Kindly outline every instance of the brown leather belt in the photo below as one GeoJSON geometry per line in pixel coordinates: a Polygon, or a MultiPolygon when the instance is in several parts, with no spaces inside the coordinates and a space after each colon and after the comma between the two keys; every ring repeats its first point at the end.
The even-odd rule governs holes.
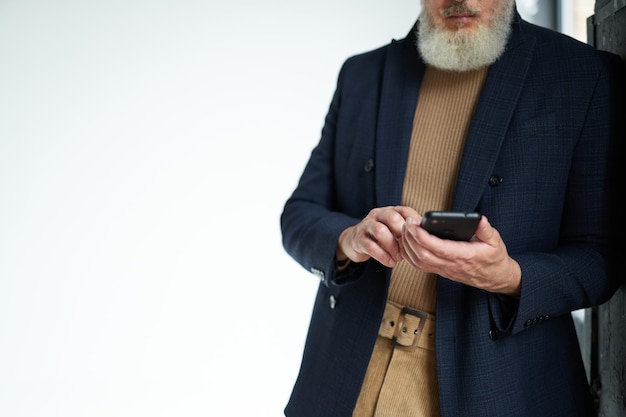
{"type": "Polygon", "coordinates": [[[379,330],[379,335],[386,338],[391,339],[393,345],[398,348],[409,351],[414,351],[416,347],[430,350],[434,350],[435,346],[435,316],[425,312],[404,307],[392,302],[388,301],[386,306],[381,324],[379,330]]]}

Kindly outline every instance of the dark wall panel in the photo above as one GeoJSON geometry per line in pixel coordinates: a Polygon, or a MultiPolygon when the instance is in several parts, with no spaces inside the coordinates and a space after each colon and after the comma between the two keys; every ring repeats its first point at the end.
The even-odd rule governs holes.
{"type": "MultiPolygon", "coordinates": [[[[596,309],[593,332],[594,342],[592,364],[592,386],[596,389],[599,401],[598,405],[600,417],[621,417],[626,416],[626,283],[618,291],[610,301],[596,309]]],[[[610,51],[620,55],[626,63],[626,0],[597,0],[595,6],[595,13],[588,21],[588,42],[598,49],[610,51]]],[[[621,274],[626,274],[622,269],[621,274]]]]}

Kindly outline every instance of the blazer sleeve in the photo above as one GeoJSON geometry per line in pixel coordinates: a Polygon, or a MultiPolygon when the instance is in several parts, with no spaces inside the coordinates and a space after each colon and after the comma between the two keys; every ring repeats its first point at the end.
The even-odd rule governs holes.
{"type": "Polygon", "coordinates": [[[284,206],[280,221],[284,248],[301,266],[317,275],[326,286],[331,282],[342,283],[358,278],[359,265],[351,265],[337,276],[336,249],[339,236],[344,229],[357,223],[375,206],[373,173],[364,168],[368,159],[372,157],[375,138],[375,115],[378,104],[378,89],[373,87],[379,83],[384,59],[384,48],[352,57],[343,64],[338,76],[337,85],[327,113],[319,142],[313,150],[294,191],[284,206]]]}
{"type": "Polygon", "coordinates": [[[596,306],[608,301],[620,285],[614,266],[616,253],[611,248],[611,230],[617,222],[611,209],[617,190],[616,169],[614,163],[618,149],[623,147],[624,136],[623,117],[623,87],[623,65],[618,56],[596,50],[601,57],[601,63],[595,79],[589,79],[591,95],[588,100],[582,128],[574,146],[559,228],[558,243],[554,250],[538,252],[530,251],[511,254],[522,267],[522,284],[521,297],[517,299],[497,294],[487,294],[491,325],[499,330],[500,334],[514,334],[561,315],[568,314],[575,310],[596,306]]]}

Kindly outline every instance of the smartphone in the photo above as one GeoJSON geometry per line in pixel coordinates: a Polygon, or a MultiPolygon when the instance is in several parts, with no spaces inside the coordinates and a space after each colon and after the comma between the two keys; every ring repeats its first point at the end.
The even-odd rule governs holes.
{"type": "Polygon", "coordinates": [[[437,211],[428,211],[423,216],[421,226],[430,233],[440,238],[461,241],[469,241],[474,234],[481,219],[481,214],[476,212],[437,211]]]}

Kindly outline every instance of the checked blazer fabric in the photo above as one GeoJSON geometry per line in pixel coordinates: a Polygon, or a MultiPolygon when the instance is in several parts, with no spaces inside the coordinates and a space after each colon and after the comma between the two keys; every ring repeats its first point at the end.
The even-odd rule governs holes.
{"type": "MultiPolygon", "coordinates": [[[[498,229],[511,255],[522,267],[522,296],[517,300],[438,278],[435,344],[441,413],[445,417],[586,417],[594,413],[570,311],[606,302],[618,287],[607,271],[608,206],[602,203],[608,198],[610,137],[615,120],[612,104],[612,69],[620,60],[563,35],[525,22],[516,14],[506,51],[489,69],[466,140],[452,206],[454,210],[481,212],[498,229]]],[[[338,271],[334,258],[337,239],[343,229],[360,221],[372,208],[400,204],[410,136],[424,66],[415,47],[415,27],[407,37],[377,49],[348,58],[341,68],[320,139],[281,215],[284,248],[297,262],[320,278],[299,373],[285,411],[286,417],[350,417],[372,352],[385,304],[391,270],[372,260],[338,271]]]]}

